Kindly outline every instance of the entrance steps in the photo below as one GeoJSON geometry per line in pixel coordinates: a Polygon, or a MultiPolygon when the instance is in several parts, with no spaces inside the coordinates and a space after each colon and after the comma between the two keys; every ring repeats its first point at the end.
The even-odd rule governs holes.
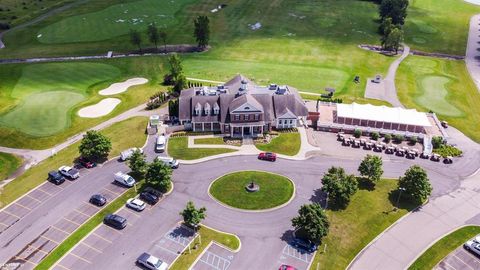
{"type": "Polygon", "coordinates": [[[244,137],[242,140],[242,144],[245,145],[254,145],[254,142],[252,137],[244,137]]]}

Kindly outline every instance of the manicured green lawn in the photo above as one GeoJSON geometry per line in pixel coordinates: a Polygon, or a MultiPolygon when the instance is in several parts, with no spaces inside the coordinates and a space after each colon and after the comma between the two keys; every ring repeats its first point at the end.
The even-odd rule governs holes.
{"type": "Polygon", "coordinates": [[[229,149],[223,148],[188,148],[188,137],[175,137],[173,138],[169,138],[168,143],[167,151],[170,156],[176,159],[185,160],[192,160],[225,153],[235,152],[236,150],[229,149]]]}
{"type": "Polygon", "coordinates": [[[266,144],[256,144],[256,146],[259,150],[292,156],[296,155],[299,151],[301,146],[301,140],[300,135],[297,131],[293,133],[280,133],[278,137],[274,138],[270,143],[266,144]]]}
{"type": "Polygon", "coordinates": [[[163,27],[167,27],[179,21],[174,15],[186,4],[194,1],[192,0],[162,1],[152,0],[139,0],[141,1],[130,2],[113,5],[107,8],[95,12],[69,17],[40,29],[37,36],[38,40],[43,43],[60,43],[85,42],[107,40],[116,37],[128,34],[131,29],[139,30],[143,31],[151,22],[163,27]]]}
{"type": "MultiPolygon", "coordinates": [[[[26,171],[26,172],[5,186],[0,192],[0,208],[2,208],[35,187],[46,181],[47,175],[50,170],[55,169],[63,165],[73,164],[74,160],[78,157],[78,150],[79,142],[68,147],[26,171]]],[[[131,147],[142,147],[146,139],[145,129],[148,119],[144,117],[135,117],[115,124],[105,129],[101,132],[110,138],[112,142],[112,150],[109,157],[117,156],[122,151],[131,147]],[[125,136],[124,130],[129,130],[128,136],[125,136]]]]}
{"type": "Polygon", "coordinates": [[[480,95],[476,87],[471,79],[463,61],[458,61],[438,59],[415,56],[409,56],[401,65],[397,73],[396,82],[398,95],[401,102],[407,107],[412,108],[416,108],[422,111],[434,111],[440,119],[448,121],[453,126],[460,130],[475,141],[480,142],[480,106],[480,95]]]}
{"type": "Polygon", "coordinates": [[[221,145],[225,145],[225,143],[222,137],[217,137],[213,138],[202,138],[194,139],[194,143],[197,144],[205,144],[209,145],[210,144],[221,145]]]}
{"type": "Polygon", "coordinates": [[[5,179],[21,166],[22,162],[21,158],[14,155],[0,152],[0,181],[5,179]]]}
{"type": "Polygon", "coordinates": [[[0,70],[0,124],[0,145],[18,148],[45,149],[63,141],[71,136],[87,129],[146,101],[148,97],[159,91],[166,89],[158,84],[164,73],[164,59],[159,57],[155,58],[141,58],[115,59],[81,62],[1,65],[0,70]],[[98,103],[104,96],[99,96],[98,91],[107,87],[112,83],[121,81],[133,77],[144,77],[150,80],[147,84],[131,87],[125,92],[113,96],[120,99],[121,103],[108,115],[100,118],[82,118],[77,116],[77,111],[86,106],[98,103]]]}
{"type": "Polygon", "coordinates": [[[25,0],[21,1],[15,0],[2,0],[0,4],[0,22],[8,23],[12,26],[31,20],[53,8],[62,6],[67,3],[73,2],[75,0],[40,0],[42,1],[34,0],[25,0]]]}
{"type": "Polygon", "coordinates": [[[393,212],[393,206],[392,201],[396,202],[397,197],[395,192],[391,195],[392,191],[396,190],[397,184],[397,180],[382,179],[376,185],[375,190],[371,191],[362,188],[353,196],[349,205],[345,210],[339,211],[334,211],[328,210],[327,213],[330,223],[329,235],[325,238],[314,259],[311,269],[315,269],[318,263],[322,269],[345,269],[350,262],[358,253],[363,248],[379,234],[414,207],[413,205],[405,204],[401,202],[400,210],[393,212]],[[327,247],[325,254],[322,252],[326,243],[327,247]]]}
{"type": "Polygon", "coordinates": [[[289,179],[283,176],[271,173],[258,171],[242,171],[225,175],[215,180],[212,184],[209,191],[212,196],[224,204],[237,208],[249,210],[255,210],[270,209],[288,202],[294,193],[294,185],[289,179]],[[244,188],[253,181],[260,186],[260,190],[256,192],[249,192],[244,188]]]}
{"type": "Polygon", "coordinates": [[[415,49],[431,52],[437,52],[461,55],[465,54],[470,18],[474,15],[480,13],[480,6],[474,5],[467,3],[462,0],[416,0],[410,2],[407,19],[405,27],[405,42],[415,49]],[[455,13],[455,17],[450,15],[455,13]]]}
{"type": "Polygon", "coordinates": [[[223,245],[233,250],[237,250],[240,246],[240,242],[239,238],[234,235],[213,230],[205,226],[201,226],[198,232],[201,237],[201,244],[198,236],[192,243],[190,247],[191,253],[188,252],[188,249],[183,253],[180,256],[175,262],[169,269],[174,270],[180,270],[189,269],[192,265],[195,260],[203,251],[207,247],[210,242],[214,241],[223,245]],[[196,244],[199,244],[198,248],[194,248],[196,244]]]}
{"type": "Polygon", "coordinates": [[[480,233],[480,226],[467,226],[459,229],[451,233],[439,240],[423,253],[408,269],[411,270],[417,270],[432,269],[445,257],[465,242],[480,233]]]}

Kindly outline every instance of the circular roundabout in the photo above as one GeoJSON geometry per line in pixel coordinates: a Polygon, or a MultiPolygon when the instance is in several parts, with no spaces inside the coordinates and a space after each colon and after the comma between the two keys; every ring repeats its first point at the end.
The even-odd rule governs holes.
{"type": "Polygon", "coordinates": [[[295,187],[293,181],[286,177],[281,175],[262,171],[239,171],[224,175],[214,180],[209,187],[209,192],[210,196],[220,203],[228,207],[244,210],[256,211],[261,210],[270,210],[278,208],[287,204],[292,200],[295,192],[295,187]]]}

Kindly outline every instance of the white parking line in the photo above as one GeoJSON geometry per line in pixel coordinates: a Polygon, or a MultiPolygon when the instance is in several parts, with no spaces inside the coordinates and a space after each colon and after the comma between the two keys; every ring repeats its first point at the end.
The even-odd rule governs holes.
{"type": "Polygon", "coordinates": [[[305,253],[303,254],[297,249],[288,244],[284,247],[284,248],[282,252],[283,254],[296,259],[304,262],[308,264],[309,263],[311,258],[309,258],[308,253],[305,253]]]}
{"type": "Polygon", "coordinates": [[[227,270],[231,263],[230,260],[226,259],[211,252],[207,251],[202,257],[200,260],[202,262],[212,267],[217,270],[227,270]],[[203,259],[205,256],[206,255],[207,256],[205,260],[203,259]]]}
{"type": "MultiPolygon", "coordinates": [[[[29,194],[26,194],[26,197],[28,197],[38,202],[38,203],[42,203],[42,201],[34,197],[29,194]]],[[[48,195],[48,194],[44,192],[44,193],[48,195]]]]}
{"type": "Polygon", "coordinates": [[[462,249],[461,248],[461,252],[462,252],[466,254],[468,255],[466,256],[469,256],[474,259],[474,261],[478,264],[480,264],[480,262],[478,258],[474,255],[462,249]]]}
{"type": "Polygon", "coordinates": [[[453,253],[453,258],[457,259],[459,261],[469,268],[473,270],[475,270],[475,269],[465,262],[460,258],[458,257],[454,254],[453,253]]]}
{"type": "Polygon", "coordinates": [[[172,251],[160,245],[158,245],[156,244],[155,246],[168,252],[175,255],[176,256],[178,255],[177,252],[172,251]]]}
{"type": "Polygon", "coordinates": [[[190,241],[188,238],[181,235],[174,235],[173,231],[169,231],[164,237],[167,239],[168,239],[185,247],[186,246],[187,246],[190,241]]]}
{"type": "Polygon", "coordinates": [[[448,269],[449,268],[453,268],[451,269],[456,270],[456,268],[452,266],[445,261],[444,262],[448,269]]]}

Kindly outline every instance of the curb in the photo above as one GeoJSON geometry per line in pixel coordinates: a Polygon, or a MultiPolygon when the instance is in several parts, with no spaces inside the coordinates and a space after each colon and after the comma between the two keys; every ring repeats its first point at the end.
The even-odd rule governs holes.
{"type": "Polygon", "coordinates": [[[286,176],[271,172],[267,171],[257,170],[241,170],[239,171],[232,171],[224,174],[218,177],[212,181],[209,185],[208,189],[208,193],[209,197],[222,206],[229,209],[248,213],[262,213],[274,211],[282,208],[286,206],[291,203],[296,196],[296,186],[294,181],[287,177],[286,176]],[[245,172],[247,171],[260,172],[272,174],[277,175],[283,177],[287,179],[292,183],[293,187],[293,191],[291,196],[289,200],[286,202],[280,205],[276,206],[272,208],[257,210],[250,210],[233,207],[226,204],[222,202],[217,199],[210,193],[210,189],[213,183],[224,176],[239,172],[245,172]]]}
{"type": "Polygon", "coordinates": [[[430,200],[431,199],[427,199],[424,203],[420,205],[413,209],[403,216],[389,226],[379,234],[373,239],[364,247],[362,248],[350,262],[345,269],[347,270],[352,268],[350,267],[357,261],[358,257],[362,255],[366,249],[367,249],[382,236],[387,232],[394,226],[401,222],[404,219],[419,209],[427,204],[430,200]]]}
{"type": "Polygon", "coordinates": [[[232,249],[223,245],[219,243],[216,243],[228,250],[234,253],[236,253],[240,251],[242,246],[242,243],[240,238],[235,234],[219,230],[206,225],[202,223],[201,222],[201,226],[203,226],[209,229],[217,232],[234,236],[239,242],[239,246],[236,250],[232,250],[232,249]]]}
{"type": "MultiPolygon", "coordinates": [[[[408,265],[407,269],[419,258],[429,249],[439,241],[445,237],[451,234],[456,231],[461,229],[465,227],[472,226],[480,227],[478,224],[464,224],[449,231],[436,239],[427,247],[420,252],[408,265]]],[[[454,251],[456,249],[454,249],[439,261],[436,265],[438,265],[444,259],[454,251]]]]}

